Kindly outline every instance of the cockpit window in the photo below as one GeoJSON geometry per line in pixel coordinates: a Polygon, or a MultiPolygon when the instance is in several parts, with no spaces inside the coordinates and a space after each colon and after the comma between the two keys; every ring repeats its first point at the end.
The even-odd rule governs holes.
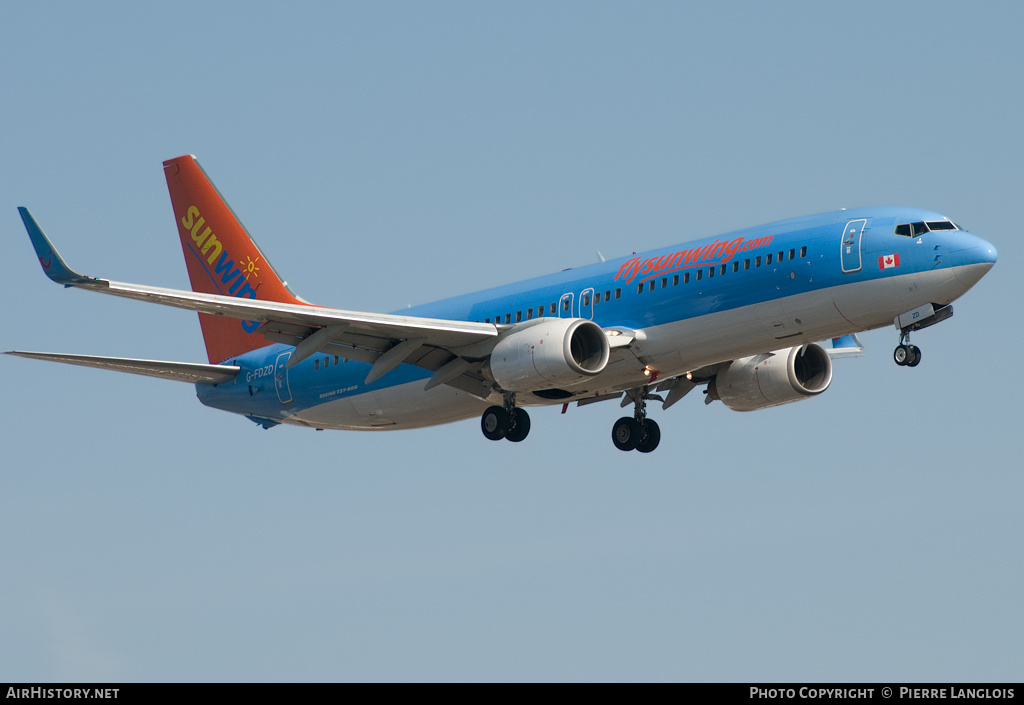
{"type": "Polygon", "coordinates": [[[956,230],[961,229],[957,225],[950,221],[930,221],[926,222],[921,222],[907,223],[896,225],[894,233],[901,236],[914,237],[921,235],[929,231],[950,230],[956,230]]]}

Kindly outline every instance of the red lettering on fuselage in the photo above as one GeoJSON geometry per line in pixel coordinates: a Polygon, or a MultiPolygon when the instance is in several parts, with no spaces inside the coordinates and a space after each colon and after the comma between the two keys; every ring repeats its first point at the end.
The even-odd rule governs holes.
{"type": "Polygon", "coordinates": [[[742,237],[738,237],[731,241],[721,241],[717,239],[713,242],[698,248],[683,250],[666,255],[645,259],[635,257],[625,262],[618,271],[614,279],[624,279],[629,284],[640,274],[642,282],[672,271],[715,264],[723,264],[729,261],[739,252],[766,247],[771,244],[772,235],[756,239],[746,240],[742,237]]]}

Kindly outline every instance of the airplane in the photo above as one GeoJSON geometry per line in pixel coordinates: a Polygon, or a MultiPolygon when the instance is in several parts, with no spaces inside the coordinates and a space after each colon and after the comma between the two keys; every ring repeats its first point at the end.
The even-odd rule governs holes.
{"type": "Polygon", "coordinates": [[[811,398],[827,390],[832,378],[832,359],[863,352],[855,333],[893,325],[899,336],[893,359],[900,366],[917,367],[923,356],[909,334],[952,317],[952,302],[977,283],[996,263],[996,248],[941,214],[913,208],[884,207],[843,210],[780,221],[623,257],[386,314],[349,311],[315,305],[296,295],[263,254],[192,154],[162,163],[193,291],[137,285],[84,276],[69,268],[26,208],[18,208],[44,273],[57,284],[198,312],[209,364],[18,351],[9,354],[193,383],[203,405],[242,415],[266,429],[285,423],[322,429],[391,430],[432,426],[479,416],[485,438],[523,442],[532,427],[526,407],[617,401],[634,411],[613,423],[612,442],[620,451],[652,452],[660,443],[660,426],[647,415],[647,402],[660,402],[666,410],[699,386],[706,385],[705,403],[721,400],[730,410],[751,411],[811,398]]]}

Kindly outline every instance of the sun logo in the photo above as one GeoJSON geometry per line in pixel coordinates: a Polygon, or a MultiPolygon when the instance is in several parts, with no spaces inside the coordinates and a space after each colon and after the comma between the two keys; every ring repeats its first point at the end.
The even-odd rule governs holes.
{"type": "Polygon", "coordinates": [[[247,255],[245,262],[239,260],[238,264],[247,281],[250,275],[254,277],[258,277],[259,268],[257,264],[260,258],[258,257],[254,260],[247,255]]]}

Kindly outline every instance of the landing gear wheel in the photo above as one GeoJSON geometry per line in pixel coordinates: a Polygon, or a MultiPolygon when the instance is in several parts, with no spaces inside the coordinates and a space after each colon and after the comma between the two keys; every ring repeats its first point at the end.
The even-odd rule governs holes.
{"type": "Polygon", "coordinates": [[[911,355],[911,359],[905,364],[910,367],[916,367],[920,363],[921,359],[921,353],[920,349],[916,346],[909,346],[909,351],[911,355]]]}
{"type": "Polygon", "coordinates": [[[511,423],[505,435],[506,439],[512,442],[519,442],[525,439],[529,433],[531,426],[530,417],[524,409],[519,408],[515,408],[511,419],[511,423]]]}
{"type": "Polygon", "coordinates": [[[481,418],[481,426],[484,436],[490,440],[495,441],[500,440],[505,437],[509,429],[510,423],[509,415],[502,406],[491,406],[485,410],[481,418]]]}
{"type": "Polygon", "coordinates": [[[909,363],[911,356],[910,346],[899,344],[894,351],[894,360],[898,366],[905,366],[909,363]]]}
{"type": "Polygon", "coordinates": [[[643,425],[642,430],[642,439],[635,448],[642,453],[649,453],[656,449],[660,442],[661,435],[660,428],[656,422],[652,420],[646,420],[643,425]]]}
{"type": "Polygon", "coordinates": [[[612,435],[613,443],[619,450],[628,451],[636,449],[641,440],[642,431],[640,423],[631,417],[621,417],[613,426],[612,435]]]}

